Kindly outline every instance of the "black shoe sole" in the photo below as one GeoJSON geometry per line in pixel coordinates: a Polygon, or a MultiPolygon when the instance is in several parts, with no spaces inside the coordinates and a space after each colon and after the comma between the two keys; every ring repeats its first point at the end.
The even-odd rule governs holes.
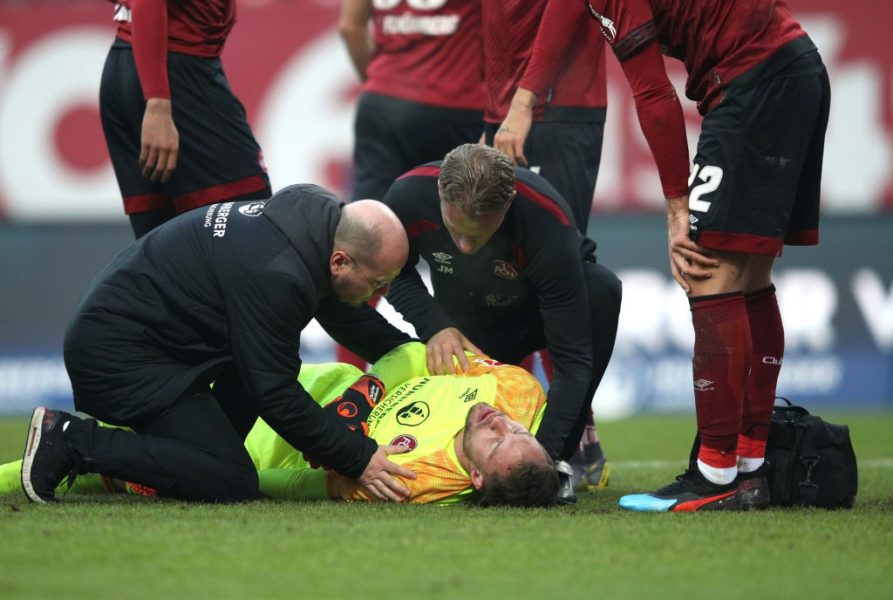
{"type": "Polygon", "coordinates": [[[35,490],[32,483],[32,470],[34,459],[40,444],[42,431],[42,423],[46,412],[45,408],[40,407],[33,411],[23,456],[21,476],[21,481],[23,490],[27,498],[32,502],[46,504],[47,500],[41,497],[35,490]]]}

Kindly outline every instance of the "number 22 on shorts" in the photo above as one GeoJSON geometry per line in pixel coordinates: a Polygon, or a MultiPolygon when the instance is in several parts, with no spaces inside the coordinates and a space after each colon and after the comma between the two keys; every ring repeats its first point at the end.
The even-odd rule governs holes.
{"type": "Polygon", "coordinates": [[[719,186],[723,176],[723,171],[721,167],[708,165],[701,167],[695,162],[688,183],[690,188],[689,203],[689,211],[706,212],[710,209],[711,202],[704,200],[700,200],[702,196],[714,192],[719,186]],[[692,186],[696,178],[702,182],[692,188],[692,186]]]}

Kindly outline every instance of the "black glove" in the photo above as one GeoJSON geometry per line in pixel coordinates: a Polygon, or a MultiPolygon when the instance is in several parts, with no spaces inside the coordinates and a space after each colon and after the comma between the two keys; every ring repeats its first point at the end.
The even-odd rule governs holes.
{"type": "MultiPolygon", "coordinates": [[[[372,410],[385,395],[385,388],[381,380],[373,375],[365,374],[359,378],[340,396],[328,404],[324,406],[324,410],[334,412],[345,424],[350,431],[360,430],[364,435],[368,435],[368,426],[366,421],[372,410]]],[[[325,467],[304,453],[303,458],[314,468],[325,467]]]]}
{"type": "Polygon", "coordinates": [[[385,395],[385,388],[381,380],[373,375],[365,374],[356,381],[340,396],[323,408],[327,410],[334,411],[341,419],[345,421],[349,429],[354,430],[361,429],[364,434],[368,434],[368,426],[366,421],[372,410],[385,395]]]}

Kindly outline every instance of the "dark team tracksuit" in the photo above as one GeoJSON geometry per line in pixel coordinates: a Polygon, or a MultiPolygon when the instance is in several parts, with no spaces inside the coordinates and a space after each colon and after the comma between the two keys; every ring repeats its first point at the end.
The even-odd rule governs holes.
{"type": "Polygon", "coordinates": [[[208,500],[240,500],[258,496],[256,473],[241,442],[259,415],[293,446],[351,478],[361,474],[377,446],[373,441],[345,429],[335,416],[323,411],[295,380],[302,362],[299,353],[301,332],[313,317],[337,340],[372,362],[407,338],[368,306],[348,307],[332,295],[328,265],[341,208],[336,198],[318,186],[300,185],[283,189],[267,201],[223,203],[183,214],[131,245],[92,283],[66,333],[65,362],[72,382],[76,408],[108,423],[131,426],[137,433],[87,426],[79,427],[68,437],[86,460],[87,470],[148,485],[178,497],[208,500]]]}
{"type": "Polygon", "coordinates": [[[412,170],[395,182],[384,199],[403,222],[410,240],[410,255],[405,268],[392,285],[387,300],[411,323],[423,341],[447,327],[456,327],[480,348],[496,360],[516,364],[532,352],[546,347],[552,355],[554,369],[545,416],[537,437],[553,458],[567,458],[575,451],[587,417],[591,399],[606,368],[614,346],[622,287],[615,275],[595,261],[595,242],[580,235],[566,203],[545,179],[523,168],[516,169],[517,194],[500,228],[483,248],[473,255],[463,255],[457,249],[443,223],[437,189],[440,162],[434,162],[412,170]],[[430,266],[435,297],[430,296],[415,267],[420,257],[430,266]]]}

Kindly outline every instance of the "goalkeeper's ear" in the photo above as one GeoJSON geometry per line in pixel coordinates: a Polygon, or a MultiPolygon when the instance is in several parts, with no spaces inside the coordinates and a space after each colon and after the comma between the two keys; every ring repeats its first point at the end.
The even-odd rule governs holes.
{"type": "Polygon", "coordinates": [[[473,466],[469,472],[472,484],[477,491],[483,491],[484,487],[484,477],[483,473],[473,466]]]}

